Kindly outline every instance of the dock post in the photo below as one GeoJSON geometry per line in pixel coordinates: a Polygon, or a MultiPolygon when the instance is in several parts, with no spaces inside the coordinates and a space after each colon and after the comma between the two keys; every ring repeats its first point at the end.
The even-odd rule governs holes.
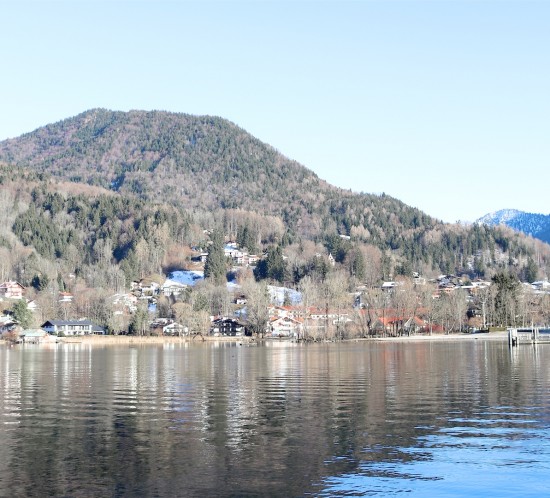
{"type": "Polygon", "coordinates": [[[518,344],[518,340],[517,329],[513,328],[509,328],[508,331],[508,339],[509,345],[510,347],[519,345],[518,344]]]}

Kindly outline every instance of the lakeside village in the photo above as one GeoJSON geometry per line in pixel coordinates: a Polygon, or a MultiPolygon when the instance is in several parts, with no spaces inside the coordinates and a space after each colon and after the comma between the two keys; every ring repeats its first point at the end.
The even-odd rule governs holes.
{"type": "MultiPolygon", "coordinates": [[[[121,292],[103,299],[101,309],[94,303],[86,302],[86,297],[75,292],[52,291],[50,297],[52,318],[37,300],[28,297],[31,292],[17,281],[9,280],[0,284],[0,339],[14,343],[39,343],[59,341],[63,337],[110,334],[191,338],[199,336],[228,337],[248,336],[298,340],[329,340],[357,338],[484,332],[504,329],[508,326],[529,326],[547,324],[550,319],[550,284],[547,280],[513,285],[508,281],[473,279],[451,275],[443,275],[429,280],[416,273],[409,278],[404,277],[370,286],[358,285],[350,290],[342,280],[335,279],[331,282],[313,282],[298,289],[282,286],[257,284],[249,285],[238,277],[225,285],[222,293],[215,289],[208,302],[199,307],[192,297],[205,284],[204,267],[208,254],[203,252],[193,256],[193,269],[173,271],[166,277],[154,275],[131,283],[129,292],[121,292]],[[90,316],[76,315],[78,309],[89,311],[90,316]]],[[[246,270],[250,280],[251,271],[266,255],[259,257],[249,253],[233,242],[225,243],[224,256],[231,265],[235,276],[246,270]]],[[[331,254],[316,255],[332,268],[337,264],[331,254]]]]}

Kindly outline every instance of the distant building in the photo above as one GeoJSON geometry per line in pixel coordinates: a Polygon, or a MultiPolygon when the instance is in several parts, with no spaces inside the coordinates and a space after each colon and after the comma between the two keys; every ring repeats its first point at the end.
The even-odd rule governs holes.
{"type": "Polygon", "coordinates": [[[21,342],[27,344],[38,344],[52,342],[56,341],[52,336],[42,329],[26,329],[21,332],[19,336],[21,342]]]}
{"type": "Polygon", "coordinates": [[[234,336],[238,336],[245,335],[245,326],[238,320],[231,318],[218,318],[212,322],[211,330],[210,331],[212,335],[234,336]]]}
{"type": "Polygon", "coordinates": [[[96,334],[97,335],[105,335],[105,330],[88,320],[48,320],[40,327],[50,334],[58,335],[61,333],[67,336],[88,335],[96,334]]]}
{"type": "Polygon", "coordinates": [[[25,287],[20,284],[19,282],[15,281],[7,281],[0,284],[0,297],[10,299],[22,299],[25,291],[25,287]]]}
{"type": "Polygon", "coordinates": [[[71,293],[67,292],[59,292],[59,302],[62,303],[72,303],[74,298],[74,297],[71,293]]]}
{"type": "Polygon", "coordinates": [[[181,282],[175,280],[167,279],[161,287],[161,291],[163,295],[167,297],[172,296],[177,296],[182,294],[185,290],[189,286],[181,282]]]}
{"type": "Polygon", "coordinates": [[[303,323],[301,319],[296,319],[288,317],[280,317],[272,320],[269,325],[270,327],[271,335],[275,337],[298,337],[302,334],[303,330],[303,323]]]}

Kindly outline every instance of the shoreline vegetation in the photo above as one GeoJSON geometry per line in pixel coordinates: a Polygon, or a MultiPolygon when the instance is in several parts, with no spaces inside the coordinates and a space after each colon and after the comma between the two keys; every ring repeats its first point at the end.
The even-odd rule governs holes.
{"type": "MultiPolygon", "coordinates": [[[[87,336],[64,337],[58,342],[64,344],[84,344],[93,346],[126,345],[130,346],[141,345],[182,344],[203,344],[220,342],[231,343],[237,343],[241,345],[254,345],[265,342],[296,342],[287,338],[260,338],[236,336],[187,336],[183,337],[163,336],[95,335],[87,336]]],[[[326,343],[345,342],[349,343],[366,341],[379,342],[399,342],[408,343],[412,342],[441,341],[488,340],[494,340],[507,341],[507,331],[498,332],[463,334],[428,334],[405,336],[389,337],[356,338],[337,341],[332,340],[312,341],[298,341],[305,343],[326,343]]],[[[6,341],[0,340],[0,344],[10,344],[6,341]]]]}

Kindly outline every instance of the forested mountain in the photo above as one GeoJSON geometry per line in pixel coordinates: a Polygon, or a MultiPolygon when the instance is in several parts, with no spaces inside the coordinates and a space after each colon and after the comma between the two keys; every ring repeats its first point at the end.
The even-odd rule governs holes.
{"type": "Polygon", "coordinates": [[[329,185],[306,168],[289,159],[230,122],[220,118],[160,112],[116,112],[98,109],[40,128],[21,137],[0,142],[0,160],[6,164],[0,179],[12,225],[6,224],[0,243],[6,247],[18,242],[50,261],[59,260],[76,272],[99,265],[114,265],[110,275],[122,272],[126,280],[170,266],[170,249],[204,244],[204,230],[218,228],[226,238],[235,238],[257,251],[279,245],[292,255],[284,279],[296,283],[316,266],[315,253],[330,253],[359,280],[389,278],[398,274],[463,273],[482,276],[507,266],[519,274],[535,261],[545,274],[549,246],[535,247],[532,241],[504,227],[446,225],[389,196],[353,193],[329,185]]]}
{"type": "Polygon", "coordinates": [[[502,224],[548,243],[550,243],[550,215],[546,215],[534,213],[529,213],[512,209],[505,209],[490,213],[478,219],[476,223],[482,223],[491,226],[496,226],[502,224]]]}
{"type": "Polygon", "coordinates": [[[217,117],[201,117],[163,112],[114,112],[97,109],[42,128],[18,138],[0,143],[0,161],[32,168],[67,180],[99,186],[125,194],[137,194],[141,199],[155,202],[161,200],[189,209],[206,210],[236,208],[280,217],[291,231],[313,237],[328,229],[350,236],[353,228],[369,230],[371,239],[379,239],[379,229],[390,231],[381,235],[385,239],[395,239],[400,231],[433,225],[436,221],[394,199],[370,195],[358,195],[330,186],[311,171],[284,156],[228,121],[217,117]]]}

